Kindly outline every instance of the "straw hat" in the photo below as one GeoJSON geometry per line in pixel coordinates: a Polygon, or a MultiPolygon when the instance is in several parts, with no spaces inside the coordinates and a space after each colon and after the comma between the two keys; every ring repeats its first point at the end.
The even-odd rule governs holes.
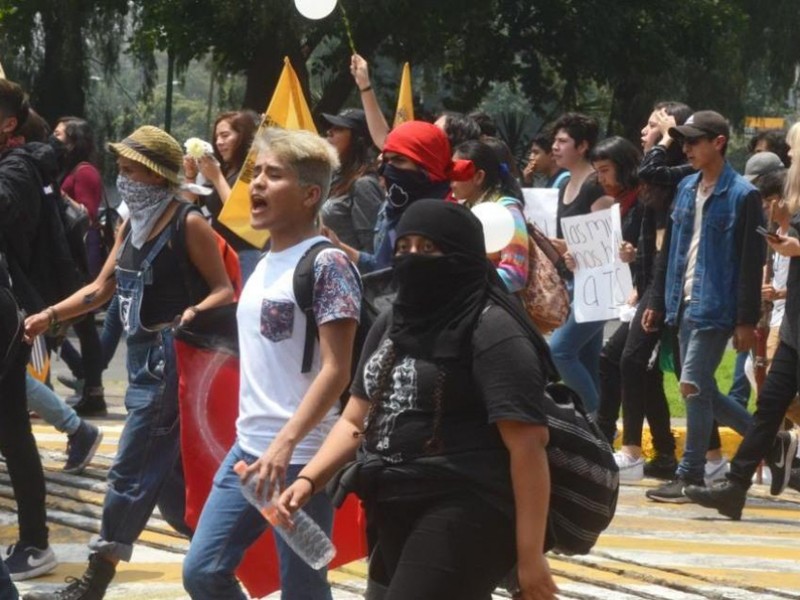
{"type": "Polygon", "coordinates": [[[179,173],[182,164],[183,154],[180,144],[170,135],[158,127],[146,125],[139,128],[120,142],[108,144],[109,151],[139,163],[176,185],[180,184],[179,173]]]}

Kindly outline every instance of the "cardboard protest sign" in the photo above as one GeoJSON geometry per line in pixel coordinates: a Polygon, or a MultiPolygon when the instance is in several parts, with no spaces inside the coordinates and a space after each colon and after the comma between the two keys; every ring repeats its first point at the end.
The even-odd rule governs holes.
{"type": "Polygon", "coordinates": [[[619,260],[619,247],[622,242],[621,221],[619,206],[615,205],[609,209],[578,216],[561,219],[562,231],[567,243],[569,251],[575,259],[576,265],[574,284],[574,307],[576,322],[603,321],[618,318],[620,309],[624,307],[633,289],[630,267],[619,260]]]}
{"type": "Polygon", "coordinates": [[[547,237],[556,238],[556,233],[558,194],[559,190],[555,188],[524,188],[523,191],[525,202],[524,214],[527,221],[536,225],[547,237]]]}

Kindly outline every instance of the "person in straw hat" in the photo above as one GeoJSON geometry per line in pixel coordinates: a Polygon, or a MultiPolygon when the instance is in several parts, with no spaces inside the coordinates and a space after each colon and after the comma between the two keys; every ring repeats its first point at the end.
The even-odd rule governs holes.
{"type": "Polygon", "coordinates": [[[62,321],[71,319],[104,305],[116,291],[120,302],[120,316],[127,333],[129,383],[124,400],[128,413],[119,443],[118,453],[109,473],[100,533],[88,544],[92,552],[86,572],[63,589],[53,592],[27,594],[28,599],[91,600],[102,599],[120,560],[130,560],[133,547],[157,503],[164,518],[177,530],[188,533],[184,520],[184,490],[179,447],[178,406],[178,382],[171,327],[185,323],[201,311],[232,302],[233,292],[210,225],[198,212],[189,212],[185,222],[185,243],[170,243],[181,225],[177,223],[181,201],[177,195],[182,157],[181,146],[169,134],[154,126],[142,126],[122,141],[108,146],[117,157],[118,172],[117,187],[122,199],[130,209],[130,217],[118,231],[116,242],[97,279],[63,301],[25,319],[26,335],[29,340],[62,321]]]}

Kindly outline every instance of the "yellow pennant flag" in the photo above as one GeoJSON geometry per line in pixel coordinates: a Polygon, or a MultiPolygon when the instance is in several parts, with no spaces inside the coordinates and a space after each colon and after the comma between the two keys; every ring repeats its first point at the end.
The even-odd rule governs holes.
{"type": "Polygon", "coordinates": [[[1,63],[0,66],[0,79],[6,79],[6,76],[1,63]]]}
{"type": "MultiPolygon", "coordinates": [[[[317,133],[311,114],[299,81],[288,57],[285,57],[283,70],[256,135],[268,127],[279,127],[296,130],[300,129],[317,133]]],[[[249,185],[251,181],[257,153],[251,148],[229,197],[219,216],[219,221],[244,240],[258,248],[263,248],[269,236],[266,230],[254,230],[250,224],[250,208],[249,185]]]]}
{"type": "Polygon", "coordinates": [[[414,120],[413,99],[411,81],[411,72],[409,63],[407,61],[403,67],[400,87],[396,111],[393,126],[396,126],[407,121],[414,120]]]}

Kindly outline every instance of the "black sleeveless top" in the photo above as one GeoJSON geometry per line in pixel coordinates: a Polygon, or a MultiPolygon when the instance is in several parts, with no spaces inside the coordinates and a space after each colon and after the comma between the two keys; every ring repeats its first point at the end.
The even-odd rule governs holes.
{"type": "MultiPolygon", "coordinates": [[[[209,292],[209,287],[189,258],[186,247],[185,232],[185,218],[189,213],[179,207],[166,227],[171,228],[171,238],[152,262],[152,284],[145,286],[140,312],[140,319],[143,326],[149,328],[162,324],[171,322],[182,314],[185,309],[203,299],[209,292]]],[[[118,261],[118,267],[136,272],[160,236],[163,229],[138,250],[127,240],[124,245],[118,261]]],[[[127,238],[130,227],[129,222],[123,235],[127,238]]]]}

